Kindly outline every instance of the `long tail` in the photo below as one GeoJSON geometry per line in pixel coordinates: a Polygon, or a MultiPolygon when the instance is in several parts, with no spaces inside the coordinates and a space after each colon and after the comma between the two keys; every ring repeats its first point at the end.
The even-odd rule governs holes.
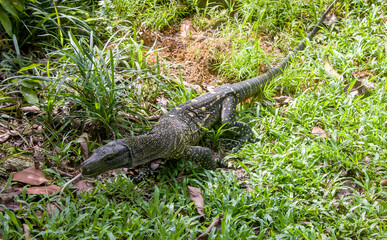
{"type": "MultiPolygon", "coordinates": [[[[283,73],[283,72],[289,65],[291,60],[296,53],[305,49],[306,43],[304,38],[292,51],[291,50],[288,54],[279,64],[265,73],[253,78],[232,85],[233,89],[239,93],[238,98],[238,102],[239,102],[245,99],[253,96],[262,90],[264,86],[277,76],[283,73]]],[[[338,0],[335,0],[327,9],[322,16],[311,32],[307,36],[308,40],[312,40],[321,27],[323,22],[327,15],[334,6],[338,0]]]]}

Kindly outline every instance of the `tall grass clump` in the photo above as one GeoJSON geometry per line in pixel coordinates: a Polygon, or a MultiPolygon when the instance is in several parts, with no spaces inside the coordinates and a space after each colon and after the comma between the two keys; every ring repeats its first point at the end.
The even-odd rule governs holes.
{"type": "Polygon", "coordinates": [[[136,56],[132,56],[124,55],[123,52],[128,51],[136,44],[126,44],[126,47],[121,48],[121,43],[125,38],[115,43],[109,41],[103,45],[99,40],[94,40],[99,44],[94,44],[93,34],[88,38],[77,38],[70,32],[70,42],[69,46],[63,49],[58,49],[57,54],[60,54],[64,64],[63,67],[65,70],[61,76],[56,81],[56,89],[62,88],[61,92],[57,95],[52,93],[50,97],[57,97],[65,102],[74,119],[80,120],[85,124],[92,128],[97,135],[102,139],[113,137],[120,136],[120,126],[129,129],[130,123],[124,123],[122,113],[124,113],[134,118],[142,118],[141,113],[146,113],[145,109],[141,107],[143,93],[134,85],[139,81],[149,77],[154,77],[150,69],[145,70],[146,63],[141,59],[135,60],[136,56]]]}
{"type": "Polygon", "coordinates": [[[184,16],[188,16],[189,12],[193,9],[190,9],[190,4],[184,4],[179,1],[153,1],[131,0],[109,0],[101,2],[101,9],[104,15],[108,17],[112,13],[121,19],[127,20],[139,27],[151,28],[157,30],[163,30],[184,16]]]}

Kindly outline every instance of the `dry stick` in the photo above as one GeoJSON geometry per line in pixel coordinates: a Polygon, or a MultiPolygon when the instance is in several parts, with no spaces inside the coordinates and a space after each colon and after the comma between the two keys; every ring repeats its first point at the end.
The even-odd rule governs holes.
{"type": "Polygon", "coordinates": [[[213,228],[220,224],[221,221],[224,215],[223,213],[221,214],[207,227],[206,232],[203,233],[198,236],[195,240],[207,239],[208,237],[208,233],[211,232],[212,228],[213,228]]]}
{"type": "Polygon", "coordinates": [[[71,174],[63,171],[57,168],[54,168],[55,172],[56,171],[61,175],[72,178],[75,176],[71,174]]]}
{"type": "Polygon", "coordinates": [[[80,173],[77,175],[69,181],[62,186],[60,192],[61,195],[62,193],[67,186],[82,176],[82,173],[80,173]]]}

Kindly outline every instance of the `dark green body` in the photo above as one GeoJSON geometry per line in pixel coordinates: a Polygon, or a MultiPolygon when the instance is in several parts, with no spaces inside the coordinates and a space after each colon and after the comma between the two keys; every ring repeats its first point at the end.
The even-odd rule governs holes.
{"type": "MultiPolygon", "coordinates": [[[[108,170],[123,167],[132,168],[149,162],[155,159],[161,158],[186,159],[200,162],[202,166],[208,169],[216,169],[217,163],[213,158],[210,149],[205,147],[197,146],[197,144],[205,132],[204,128],[209,129],[217,122],[224,124],[228,128],[232,128],[233,135],[237,143],[232,151],[237,151],[243,143],[247,141],[251,136],[251,129],[246,123],[240,122],[235,120],[235,113],[237,104],[243,100],[253,96],[261,91],[267,83],[285,70],[295,53],[305,48],[305,40],[303,40],[281,63],[267,72],[257,77],[233,84],[226,84],[219,87],[214,90],[180,105],[172,109],[162,117],[148,134],[132,137],[126,139],[113,141],[108,144],[97,149],[95,153],[82,165],[82,174],[86,176],[90,176],[99,174],[108,170]]],[[[326,11],[307,38],[311,40],[318,31],[324,19],[335,3],[335,1],[326,11]]]]}

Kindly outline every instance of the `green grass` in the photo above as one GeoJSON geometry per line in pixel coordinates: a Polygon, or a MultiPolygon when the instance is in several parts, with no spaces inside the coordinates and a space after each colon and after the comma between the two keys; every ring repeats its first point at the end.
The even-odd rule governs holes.
{"type": "MultiPolygon", "coordinates": [[[[215,217],[224,212],[221,233],[211,232],[210,239],[387,239],[387,221],[386,187],[378,184],[387,177],[387,109],[386,79],[387,73],[386,16],[387,6],[381,1],[345,1],[333,10],[338,19],[329,30],[321,31],[305,50],[299,54],[292,65],[268,90],[267,96],[290,95],[296,100],[285,107],[265,106],[259,99],[239,105],[238,119],[248,123],[254,130],[255,143],[246,143],[240,151],[224,159],[233,163],[237,170],[207,171],[193,163],[182,161],[169,161],[156,171],[159,176],[135,186],[124,174],[108,179],[95,181],[96,186],[91,194],[65,191],[63,195],[43,196],[19,195],[13,201],[27,204],[27,209],[14,211],[6,210],[0,213],[0,232],[4,239],[23,239],[23,224],[29,225],[37,239],[193,239],[205,230],[215,217]],[[355,79],[358,73],[365,73],[369,80],[375,83],[375,88],[366,96],[352,96],[344,93],[344,87],[355,79]],[[201,219],[189,197],[187,189],[188,185],[200,188],[205,202],[205,220],[201,219]],[[332,77],[324,68],[326,55],[336,71],[343,75],[345,81],[332,77]],[[62,209],[49,216],[45,205],[54,201],[62,209]],[[314,135],[310,132],[317,125],[330,135],[325,139],[314,135]],[[185,176],[180,184],[176,179],[182,170],[185,176]],[[343,196],[349,187],[351,194],[343,196]]],[[[85,49],[84,54],[74,57],[74,44],[63,49],[61,62],[52,65],[49,81],[38,94],[42,103],[50,96],[56,96],[74,108],[68,117],[77,115],[76,119],[95,119],[96,110],[87,108],[92,99],[107,95],[110,91],[92,97],[88,100],[70,101],[69,94],[80,98],[81,94],[62,86],[57,95],[53,94],[68,69],[68,80],[81,79],[82,66],[106,66],[96,73],[85,67],[85,74],[96,74],[77,83],[95,89],[106,80],[106,84],[132,83],[136,90],[116,88],[115,96],[122,99],[131,95],[132,111],[145,107],[144,115],[162,111],[155,99],[164,94],[172,107],[195,96],[194,92],[185,89],[181,83],[165,79],[157,66],[151,66],[143,61],[142,53],[148,50],[139,43],[122,40],[128,48],[117,48],[117,52],[101,51],[106,42],[92,46],[85,38],[75,36],[72,41],[85,49]],[[143,103],[135,99],[136,93],[147,98],[143,103]],[[117,82],[111,82],[113,69],[117,70],[114,76],[117,82]]],[[[215,67],[225,81],[239,81],[256,75],[277,61],[309,31],[329,1],[314,1],[307,5],[304,0],[281,3],[280,1],[243,1],[238,18],[231,17],[215,35],[232,42],[232,52],[218,52],[215,67]],[[270,51],[266,46],[277,48],[280,52],[270,51]]],[[[61,143],[63,156],[53,156],[53,160],[60,162],[73,150],[66,145],[73,140],[71,132],[62,138],[67,128],[57,121],[52,133],[47,135],[53,142],[61,143]]],[[[203,23],[212,15],[224,14],[223,10],[199,10],[190,12],[196,14],[194,22],[203,23]]],[[[167,23],[147,14],[145,22],[156,29],[163,29],[167,23]]],[[[158,1],[148,1],[152,11],[162,11],[166,8],[179,7],[177,3],[167,6],[158,1]]],[[[49,167],[44,172],[60,186],[69,179],[63,178],[49,167]]],[[[120,126],[119,117],[115,116],[106,126],[120,126]]],[[[138,133],[144,131],[130,123],[128,131],[138,133]]],[[[175,17],[171,21],[179,22],[184,14],[173,13],[175,17]]],[[[122,106],[118,103],[112,103],[112,113],[122,106]]],[[[218,132],[212,130],[215,143],[219,140],[218,132]]],[[[35,76],[39,73],[48,78],[41,70],[30,73],[35,76]]],[[[121,9],[130,9],[130,5],[122,5],[121,9]]],[[[132,8],[134,14],[142,8],[132,8]]],[[[130,27],[133,31],[134,40],[137,30],[130,27]]],[[[81,133],[73,128],[74,135],[81,133]]],[[[117,42],[123,35],[117,34],[117,42]]]]}

